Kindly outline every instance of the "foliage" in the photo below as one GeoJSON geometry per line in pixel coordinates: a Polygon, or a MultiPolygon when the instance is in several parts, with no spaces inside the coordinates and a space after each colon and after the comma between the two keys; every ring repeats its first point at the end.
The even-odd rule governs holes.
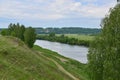
{"type": "Polygon", "coordinates": [[[7,29],[3,29],[2,31],[1,29],[1,33],[0,31],[1,35],[6,36],[4,35],[9,35],[8,30],[7,29]]]}
{"type": "Polygon", "coordinates": [[[20,23],[14,24],[11,23],[8,27],[8,28],[10,35],[21,39],[23,42],[24,40],[24,35],[23,35],[25,30],[25,26],[23,25],[18,24],[20,23]]]}
{"type": "Polygon", "coordinates": [[[30,48],[34,46],[33,45],[35,41],[36,36],[35,31],[34,29],[30,27],[26,29],[24,25],[20,25],[19,23],[15,24],[10,23],[10,26],[9,24],[8,29],[3,29],[1,32],[2,35],[4,36],[8,35],[6,36],[13,36],[18,38],[25,42],[30,48]]]}
{"type": "Polygon", "coordinates": [[[102,28],[102,32],[92,43],[89,51],[88,58],[89,61],[88,64],[90,79],[93,80],[120,80],[120,4],[118,4],[118,5],[114,7],[114,8],[110,10],[110,14],[104,18],[101,24],[102,28]]]}
{"type": "Polygon", "coordinates": [[[94,29],[90,28],[86,28],[74,27],[64,27],[62,28],[35,28],[37,34],[48,34],[52,33],[59,34],[89,34],[93,35],[98,34],[101,32],[101,29],[97,29],[93,28],[94,29]]]}
{"type": "Polygon", "coordinates": [[[89,40],[83,40],[71,37],[71,38],[64,35],[63,34],[59,36],[48,36],[51,34],[47,35],[37,35],[37,39],[47,40],[51,41],[56,42],[64,43],[72,45],[76,45],[89,46],[89,45],[91,41],[89,40]]]}
{"type": "Polygon", "coordinates": [[[54,37],[55,36],[55,32],[54,34],[53,32],[49,34],[50,37],[54,37]]]}
{"type": "Polygon", "coordinates": [[[31,27],[30,27],[26,29],[24,34],[25,42],[28,46],[28,47],[32,48],[36,39],[36,35],[35,30],[31,27]]]}

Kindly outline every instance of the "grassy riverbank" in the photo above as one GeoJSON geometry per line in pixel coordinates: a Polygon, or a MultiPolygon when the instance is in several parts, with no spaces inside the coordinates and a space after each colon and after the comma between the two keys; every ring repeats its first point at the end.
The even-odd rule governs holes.
{"type": "Polygon", "coordinates": [[[3,80],[88,80],[87,78],[86,69],[86,65],[84,64],[82,64],[74,60],[69,59],[62,56],[61,56],[55,52],[45,49],[42,48],[37,46],[34,46],[33,49],[28,48],[22,41],[16,38],[10,37],[4,37],[0,36],[0,79],[3,80]]]}
{"type": "Polygon", "coordinates": [[[79,45],[88,47],[93,39],[94,39],[94,36],[86,35],[72,34],[56,34],[52,33],[54,34],[50,33],[52,34],[47,35],[49,34],[41,34],[37,35],[37,37],[35,38],[42,40],[46,40],[54,42],[58,42],[72,45],[79,45]]]}
{"type": "Polygon", "coordinates": [[[75,60],[68,58],[65,57],[60,55],[57,53],[47,49],[44,49],[38,46],[34,46],[33,50],[34,48],[34,50],[42,52],[43,55],[53,59],[53,60],[58,62],[61,66],[69,72],[73,74],[73,75],[77,77],[81,80],[88,80],[87,71],[86,73],[87,67],[86,69],[87,65],[85,64],[83,64],[75,60]]]}

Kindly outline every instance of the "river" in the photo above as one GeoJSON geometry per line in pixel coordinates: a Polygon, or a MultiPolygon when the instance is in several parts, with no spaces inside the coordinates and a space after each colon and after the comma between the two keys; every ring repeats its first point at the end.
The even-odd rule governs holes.
{"type": "Polygon", "coordinates": [[[52,42],[43,40],[36,40],[35,45],[42,46],[40,47],[44,48],[54,51],[63,56],[76,60],[82,63],[87,63],[87,60],[88,48],[83,46],[79,46],[66,44],[56,42],[52,42]]]}

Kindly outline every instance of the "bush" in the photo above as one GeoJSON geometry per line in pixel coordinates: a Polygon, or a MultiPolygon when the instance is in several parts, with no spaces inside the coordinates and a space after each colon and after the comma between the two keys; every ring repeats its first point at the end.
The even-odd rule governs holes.
{"type": "Polygon", "coordinates": [[[110,10],[110,14],[104,18],[101,24],[102,28],[102,32],[101,33],[94,41],[95,42],[92,42],[89,52],[88,57],[88,66],[89,70],[90,80],[120,80],[120,4],[117,5],[117,6],[110,10]]]}

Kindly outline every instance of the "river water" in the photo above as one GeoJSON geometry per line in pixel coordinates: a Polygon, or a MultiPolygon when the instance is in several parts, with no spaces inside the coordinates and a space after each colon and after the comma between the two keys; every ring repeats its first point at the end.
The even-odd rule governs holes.
{"type": "Polygon", "coordinates": [[[40,47],[44,48],[54,51],[63,56],[76,60],[82,63],[87,63],[87,60],[88,48],[83,46],[79,46],[66,44],[56,42],[52,42],[43,40],[36,40],[35,45],[42,46],[40,47]]]}

